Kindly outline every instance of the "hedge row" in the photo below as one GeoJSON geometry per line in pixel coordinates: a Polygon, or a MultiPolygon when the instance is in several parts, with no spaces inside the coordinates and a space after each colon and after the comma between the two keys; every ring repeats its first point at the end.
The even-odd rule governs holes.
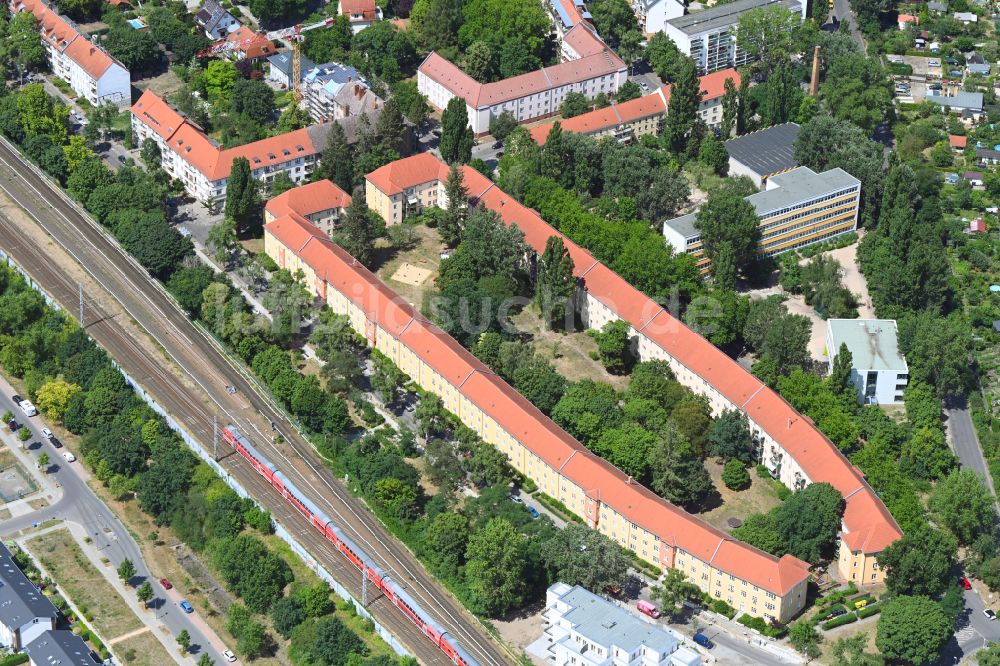
{"type": "Polygon", "coordinates": [[[821,627],[825,630],[829,630],[837,627],[856,622],[858,619],[857,615],[853,613],[849,613],[844,615],[834,618],[822,624],[821,627]]]}
{"type": "Polygon", "coordinates": [[[870,604],[864,608],[859,610],[857,614],[861,619],[866,618],[872,616],[881,612],[881,605],[877,604],[870,604]]]}
{"type": "Polygon", "coordinates": [[[757,631],[766,636],[773,638],[781,638],[787,633],[787,629],[784,625],[777,626],[773,626],[760,617],[755,617],[744,614],[739,617],[737,621],[741,624],[757,631]]]}
{"type": "Polygon", "coordinates": [[[0,666],[17,666],[29,662],[29,656],[25,653],[16,653],[0,658],[0,666]]]}

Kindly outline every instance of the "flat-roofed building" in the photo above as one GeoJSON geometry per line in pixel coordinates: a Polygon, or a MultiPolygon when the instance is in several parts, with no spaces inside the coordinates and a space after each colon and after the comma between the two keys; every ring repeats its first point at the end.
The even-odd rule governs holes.
{"type": "Polygon", "coordinates": [[[546,594],[546,608],[543,614],[545,640],[534,643],[545,663],[559,666],[699,666],[703,661],[694,647],[679,633],[634,615],[581,587],[558,582],[549,587],[546,594]]]}
{"type": "MultiPolygon", "coordinates": [[[[860,181],[841,169],[836,167],[818,175],[806,167],[800,167],[771,177],[766,182],[766,189],[745,198],[754,205],[760,220],[761,236],[759,250],[761,255],[772,256],[856,230],[860,197],[860,181]]],[[[685,252],[694,256],[703,275],[708,272],[710,260],[705,254],[700,234],[695,225],[697,212],[664,221],[663,232],[668,243],[678,252],[685,252]]]]}
{"type": "Polygon", "coordinates": [[[18,566],[6,546],[0,543],[0,647],[13,651],[20,651],[55,626],[58,611],[48,598],[27,578],[18,566]]]}
{"type": "Polygon", "coordinates": [[[508,110],[520,124],[558,114],[562,103],[568,93],[577,92],[591,99],[600,93],[613,96],[627,79],[628,69],[624,62],[600,39],[586,23],[579,23],[566,34],[561,52],[564,62],[521,75],[486,84],[480,83],[436,52],[431,52],[419,67],[417,73],[418,89],[435,109],[443,110],[451,99],[458,97],[465,100],[470,125],[477,136],[488,133],[491,120],[508,110]]]}
{"type": "Polygon", "coordinates": [[[688,14],[667,20],[663,27],[665,35],[673,40],[683,54],[691,56],[702,74],[732,67],[739,67],[750,61],[750,56],[737,47],[735,33],[741,16],[753,10],[771,6],[781,6],[798,13],[804,21],[807,2],[797,0],[736,0],[733,2],[717,5],[705,10],[688,14]]]}
{"type": "Polygon", "coordinates": [[[798,136],[800,128],[798,124],[790,122],[763,129],[726,141],[724,145],[729,155],[729,164],[728,175],[733,176],[748,176],[759,189],[770,176],[788,171],[800,166],[794,156],[794,144],[798,136]]]}
{"type": "Polygon", "coordinates": [[[851,380],[858,390],[858,401],[863,404],[903,404],[903,395],[908,383],[908,365],[898,346],[896,321],[881,319],[828,319],[827,324],[826,346],[829,357],[829,371],[832,373],[834,362],[843,344],[851,354],[851,380]]]}

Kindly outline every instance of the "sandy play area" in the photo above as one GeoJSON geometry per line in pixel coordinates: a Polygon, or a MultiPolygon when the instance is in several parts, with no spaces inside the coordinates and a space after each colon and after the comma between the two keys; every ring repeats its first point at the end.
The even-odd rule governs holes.
{"type": "Polygon", "coordinates": [[[430,275],[432,271],[427,269],[421,268],[406,262],[402,263],[391,277],[392,280],[414,286],[418,286],[425,282],[430,275]]]}

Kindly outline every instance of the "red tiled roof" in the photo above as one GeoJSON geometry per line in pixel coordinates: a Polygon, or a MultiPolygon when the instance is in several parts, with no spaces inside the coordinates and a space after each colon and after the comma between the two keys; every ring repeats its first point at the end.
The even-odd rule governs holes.
{"type": "Polygon", "coordinates": [[[419,153],[412,156],[392,162],[366,175],[366,179],[370,181],[383,193],[390,196],[394,195],[421,184],[446,178],[448,167],[431,153],[419,153]]]}
{"type": "Polygon", "coordinates": [[[156,132],[166,141],[168,146],[210,181],[216,181],[229,177],[234,158],[243,157],[249,161],[251,170],[255,170],[314,155],[319,151],[312,141],[307,129],[301,129],[229,149],[224,149],[208,138],[200,128],[151,91],[147,90],[131,108],[133,115],[156,132]]]}
{"type": "Polygon", "coordinates": [[[558,0],[560,4],[568,16],[570,21],[575,25],[584,20],[578,9],[574,0],[558,0]]]}
{"type": "Polygon", "coordinates": [[[339,0],[340,14],[344,15],[350,18],[355,15],[361,15],[361,20],[372,21],[376,19],[376,4],[375,0],[339,0]]]}
{"type": "MultiPolygon", "coordinates": [[[[716,390],[782,447],[802,469],[810,482],[830,482],[848,501],[843,519],[848,547],[856,543],[868,553],[876,553],[901,535],[901,530],[864,480],[863,476],[815,426],[776,393],[707,341],[548,224],[533,210],[522,205],[496,187],[490,187],[479,198],[477,202],[498,213],[507,224],[516,224],[525,235],[526,242],[539,254],[543,251],[549,236],[560,235],[575,262],[575,273],[582,279],[585,290],[716,390]]],[[[436,157],[422,158],[420,163],[428,170],[416,175],[414,156],[397,162],[414,182],[429,182],[444,166],[436,157]]],[[[626,516],[641,525],[640,516],[626,516]]]]}
{"type": "Polygon", "coordinates": [[[323,179],[296,187],[268,200],[265,206],[266,211],[276,218],[294,212],[304,217],[327,210],[336,209],[343,209],[349,206],[352,198],[338,186],[329,180],[323,179]]]}
{"type": "Polygon", "coordinates": [[[110,55],[83,35],[67,20],[41,0],[18,0],[13,7],[16,11],[30,11],[36,18],[42,39],[53,46],[81,67],[87,74],[95,79],[99,79],[115,61],[110,55]]]}
{"type": "MultiPolygon", "coordinates": [[[[599,109],[571,118],[558,121],[564,131],[582,134],[594,134],[623,123],[634,122],[654,115],[666,113],[670,95],[670,85],[668,84],[653,93],[618,104],[614,103],[603,109],[599,109]]],[[[740,83],[739,73],[731,68],[699,77],[703,95],[702,101],[714,100],[723,96],[725,92],[725,81],[732,78],[738,87],[740,83]]],[[[555,121],[534,127],[529,132],[538,145],[544,145],[555,121]]]]}
{"type": "Polygon", "coordinates": [[[236,50],[243,53],[243,57],[251,60],[272,55],[276,52],[273,42],[264,35],[256,32],[246,26],[240,26],[239,28],[226,36],[225,41],[234,43],[238,43],[236,50]]]}
{"type": "Polygon", "coordinates": [[[949,143],[952,148],[958,148],[963,149],[967,147],[967,136],[949,135],[949,143]]]}
{"type": "Polygon", "coordinates": [[[607,49],[606,45],[588,24],[578,22],[574,27],[569,30],[563,38],[563,42],[575,51],[579,58],[598,54],[607,49]]]}
{"type": "Polygon", "coordinates": [[[608,48],[604,47],[601,51],[591,55],[492,83],[481,84],[463,72],[455,65],[435,52],[431,52],[418,69],[421,73],[440,84],[455,96],[463,98],[471,108],[480,108],[519,98],[553,88],[587,80],[625,69],[625,64],[608,48]]]}

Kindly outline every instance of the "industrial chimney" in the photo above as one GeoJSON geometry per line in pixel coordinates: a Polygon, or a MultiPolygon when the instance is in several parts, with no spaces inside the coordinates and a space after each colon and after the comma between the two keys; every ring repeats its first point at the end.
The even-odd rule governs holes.
{"type": "Polygon", "coordinates": [[[812,69],[812,73],[810,87],[810,95],[814,97],[818,95],[820,61],[820,50],[821,48],[818,44],[815,48],[812,69]]]}

